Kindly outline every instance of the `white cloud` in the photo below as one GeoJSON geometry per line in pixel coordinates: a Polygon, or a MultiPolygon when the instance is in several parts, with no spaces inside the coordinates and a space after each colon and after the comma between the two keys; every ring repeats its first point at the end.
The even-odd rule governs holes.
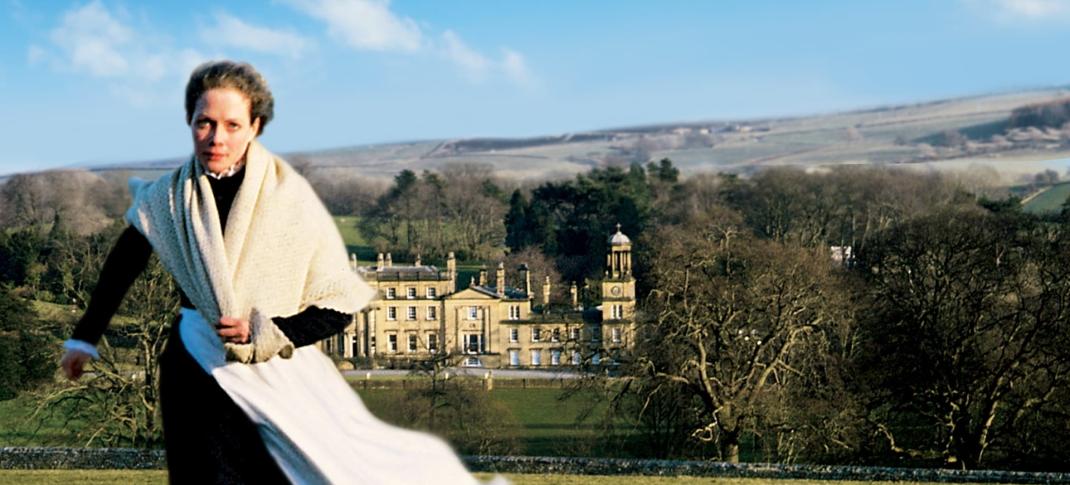
{"type": "Polygon", "coordinates": [[[523,56],[517,52],[507,48],[503,48],[503,56],[502,67],[507,77],[517,84],[524,85],[530,85],[535,81],[523,56]]]}
{"type": "Polygon", "coordinates": [[[462,69],[462,70],[471,80],[480,81],[484,79],[488,70],[491,66],[491,62],[488,58],[471,48],[461,40],[459,36],[451,30],[446,30],[442,36],[444,47],[443,47],[446,58],[462,69]]]}
{"type": "Polygon", "coordinates": [[[390,0],[286,0],[289,4],[306,14],[327,23],[329,35],[341,40],[354,49],[378,51],[402,51],[415,52],[421,48],[423,36],[420,28],[412,19],[398,15],[390,10],[390,0]]]}
{"type": "Polygon", "coordinates": [[[494,60],[472,48],[462,40],[458,34],[451,30],[446,30],[442,35],[442,43],[440,49],[443,56],[461,70],[463,75],[474,82],[483,82],[490,75],[500,75],[517,85],[528,86],[533,85],[533,78],[522,54],[508,48],[502,48],[502,56],[500,60],[494,60]]]}
{"type": "Polygon", "coordinates": [[[161,81],[170,86],[183,81],[193,67],[208,58],[194,49],[170,49],[166,38],[153,34],[148,28],[138,29],[124,21],[125,16],[116,15],[99,0],[95,0],[82,6],[73,8],[63,13],[56,26],[49,33],[50,45],[30,45],[27,51],[28,62],[35,64],[44,62],[60,71],[82,73],[108,82],[109,91],[135,105],[145,105],[172,97],[169,89],[161,89],[161,81]]]}
{"type": "Polygon", "coordinates": [[[1070,0],[961,0],[968,6],[983,14],[991,16],[994,20],[1005,22],[1064,20],[1070,20],[1070,0]]]}
{"type": "Polygon", "coordinates": [[[1063,0],[997,0],[997,6],[1007,13],[1018,16],[1029,18],[1043,18],[1055,15],[1063,14],[1070,10],[1070,2],[1063,0]]]}
{"type": "Polygon", "coordinates": [[[483,82],[492,76],[502,76],[517,84],[530,85],[533,79],[522,54],[509,49],[503,49],[503,58],[496,60],[465,43],[459,34],[448,28],[438,37],[426,35],[416,21],[392,11],[390,0],[282,0],[304,14],[325,22],[329,35],[357,50],[368,51],[418,53],[431,53],[442,57],[458,68],[464,77],[473,82],[483,82]]]}
{"type": "Polygon", "coordinates": [[[120,49],[131,41],[133,35],[130,29],[115,19],[99,1],[94,1],[83,6],[66,12],[63,17],[59,26],[52,31],[51,39],[64,53],[72,69],[85,71],[94,76],[101,77],[120,76],[126,74],[130,66],[125,55],[121,54],[120,49]]]}
{"type": "Polygon", "coordinates": [[[282,55],[297,60],[309,48],[310,42],[303,37],[293,32],[252,25],[243,21],[224,12],[218,12],[215,16],[215,24],[201,30],[200,37],[206,44],[233,47],[262,53],[282,55]]]}

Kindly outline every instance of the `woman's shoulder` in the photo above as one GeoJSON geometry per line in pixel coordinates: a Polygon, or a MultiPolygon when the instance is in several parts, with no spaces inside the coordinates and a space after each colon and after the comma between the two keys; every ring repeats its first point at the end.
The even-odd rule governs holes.
{"type": "Polygon", "coordinates": [[[289,192],[294,195],[305,197],[310,196],[315,196],[315,192],[311,184],[293,165],[283,158],[273,154],[274,159],[277,184],[278,188],[289,192]]]}

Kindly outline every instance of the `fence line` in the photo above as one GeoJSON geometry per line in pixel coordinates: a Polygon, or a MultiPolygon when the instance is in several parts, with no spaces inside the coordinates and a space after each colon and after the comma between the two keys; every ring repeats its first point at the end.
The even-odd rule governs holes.
{"type": "MultiPolygon", "coordinates": [[[[512,456],[464,456],[463,459],[471,471],[534,474],[620,475],[720,477],[783,479],[946,482],[1070,484],[1070,473],[1024,472],[993,470],[954,470],[856,466],[788,465],[752,463],[732,464],[719,462],[629,459],[512,456]]],[[[166,467],[163,450],[107,448],[72,448],[0,447],[0,469],[161,469],[166,467]]]]}
{"type": "MultiPolygon", "coordinates": [[[[490,379],[463,377],[449,379],[451,380],[458,379],[459,385],[464,388],[489,390],[496,389],[564,389],[569,381],[558,379],[496,378],[490,379]]],[[[349,378],[348,382],[354,389],[361,390],[412,389],[424,389],[432,387],[429,379],[377,379],[349,378]]]]}

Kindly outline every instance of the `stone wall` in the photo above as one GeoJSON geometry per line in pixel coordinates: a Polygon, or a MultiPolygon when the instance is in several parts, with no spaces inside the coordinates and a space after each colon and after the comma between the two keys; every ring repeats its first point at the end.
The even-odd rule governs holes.
{"type": "Polygon", "coordinates": [[[163,450],[114,448],[51,448],[29,447],[0,447],[0,469],[162,469],[166,466],[163,450]]]}
{"type": "MultiPolygon", "coordinates": [[[[466,456],[462,458],[471,470],[485,472],[540,474],[619,475],[685,476],[708,477],[734,477],[782,479],[944,482],[1070,484],[1070,473],[1045,473],[986,470],[964,471],[959,470],[845,466],[757,464],[753,463],[735,464],[699,461],[646,460],[589,458],[506,456],[466,456]]],[[[2,447],[0,451],[0,469],[161,469],[165,467],[163,450],[91,448],[46,448],[2,447]]]]}
{"type": "Polygon", "coordinates": [[[963,471],[959,470],[817,465],[789,465],[750,463],[734,464],[719,462],[590,458],[503,456],[466,456],[465,460],[471,470],[508,473],[679,476],[714,477],[734,477],[780,479],[890,481],[1000,483],[1070,483],[1070,473],[1046,473],[987,470],[963,471]]]}

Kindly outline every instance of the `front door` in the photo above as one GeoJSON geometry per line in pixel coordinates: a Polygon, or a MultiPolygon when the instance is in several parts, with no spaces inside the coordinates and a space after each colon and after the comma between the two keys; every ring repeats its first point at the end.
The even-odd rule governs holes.
{"type": "Polygon", "coordinates": [[[466,334],[464,338],[464,350],[466,353],[470,353],[474,354],[482,352],[482,334],[466,334]]]}

